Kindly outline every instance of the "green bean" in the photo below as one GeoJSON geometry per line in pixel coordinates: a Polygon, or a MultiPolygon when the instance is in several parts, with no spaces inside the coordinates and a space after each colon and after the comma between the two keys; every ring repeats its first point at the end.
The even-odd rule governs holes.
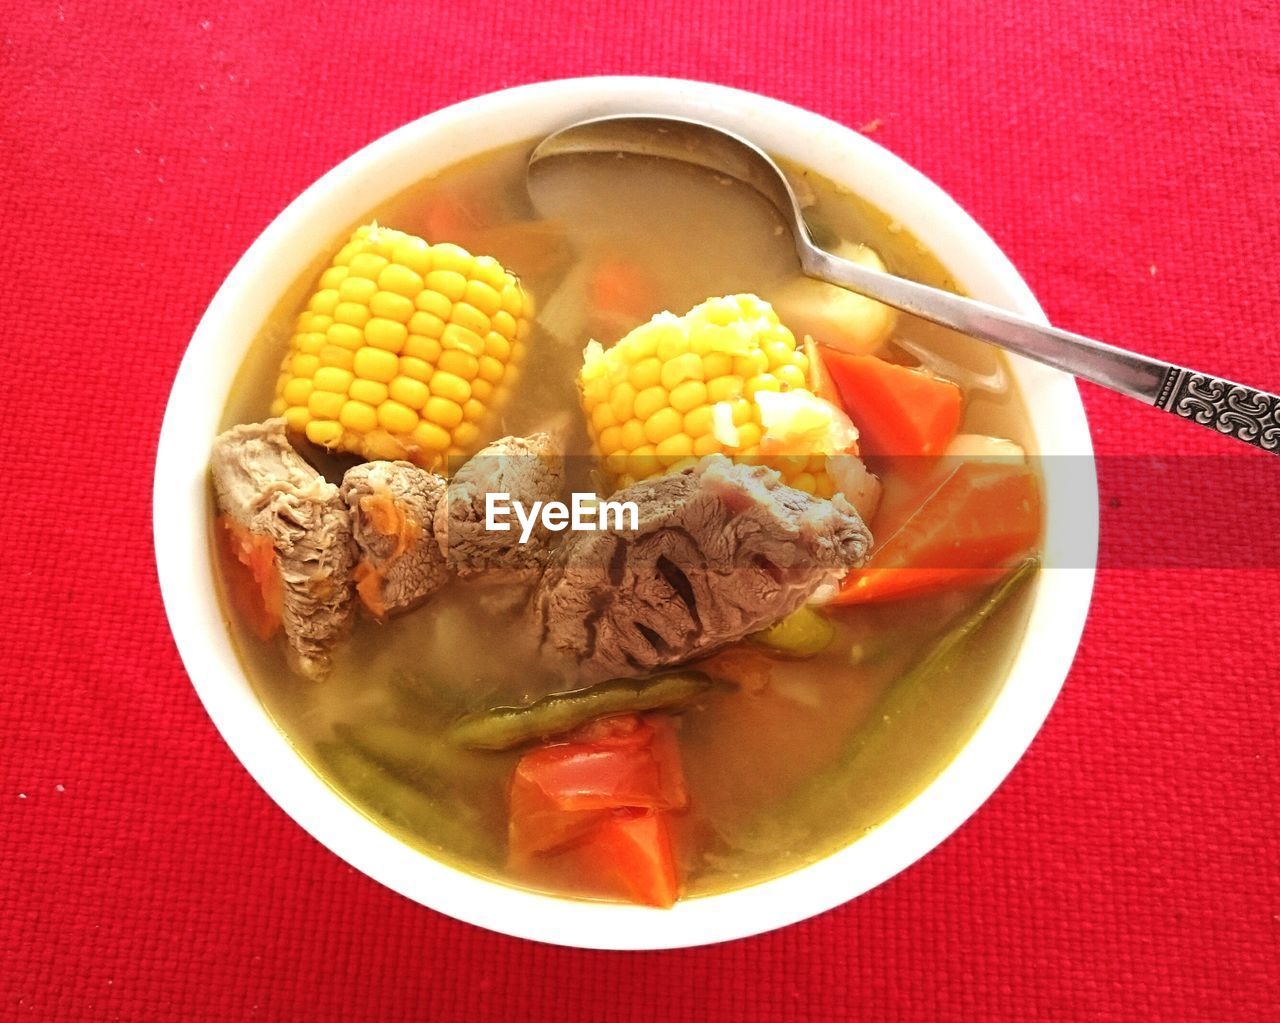
{"type": "Polygon", "coordinates": [[[835,637],[835,628],[828,618],[808,606],[802,606],[768,628],[752,634],[749,638],[755,642],[789,656],[798,657],[812,656],[825,650],[835,637]]]}
{"type": "Polygon", "coordinates": [[[964,645],[1007,604],[1014,594],[1034,576],[1039,563],[1034,557],[1020,564],[963,620],[949,630],[885,692],[867,719],[867,723],[857,734],[837,762],[804,785],[794,797],[797,804],[789,813],[803,815],[805,804],[819,800],[830,801],[833,792],[845,791],[867,753],[893,739],[895,723],[921,705],[937,676],[949,668],[964,645]]]}
{"type": "Polygon", "coordinates": [[[682,671],[659,675],[646,679],[615,679],[581,690],[551,695],[530,704],[514,707],[501,707],[465,716],[450,729],[449,738],[457,744],[475,749],[505,750],[542,738],[570,731],[596,718],[617,714],[683,706],[709,690],[715,683],[702,672],[682,671]]]}
{"type": "Polygon", "coordinates": [[[339,724],[333,729],[340,740],[386,771],[416,788],[432,790],[448,790],[441,773],[448,764],[438,740],[425,736],[418,731],[392,724],[378,723],[364,723],[359,725],[339,724]]]}
{"type": "Polygon", "coordinates": [[[446,806],[396,777],[379,764],[351,747],[326,742],[317,747],[319,757],[330,770],[342,791],[362,810],[366,808],[419,839],[453,855],[492,861],[498,856],[498,850],[482,828],[471,826],[459,819],[456,807],[446,806]]]}

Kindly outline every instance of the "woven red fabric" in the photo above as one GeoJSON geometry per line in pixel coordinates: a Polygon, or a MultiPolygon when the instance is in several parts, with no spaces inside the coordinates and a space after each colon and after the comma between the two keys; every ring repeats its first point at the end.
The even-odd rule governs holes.
{"type": "MultiPolygon", "coordinates": [[[[1058,708],[1012,777],[967,826],[921,863],[853,904],[784,931],[715,948],[651,954],[603,954],[540,946],[473,929],[412,904],[345,866],[284,817],[237,764],[198,705],[169,638],[152,567],[149,505],[153,452],[169,383],[199,314],[238,255],[295,193],[345,155],[406,120],[470,95],[536,79],[600,73],[651,73],[700,78],[765,92],[866,130],[948,189],[1008,251],[1057,322],[1279,391],[1280,17],[1268,2],[990,0],[986,3],[721,2],[256,4],[47,0],[6,4],[0,20],[0,204],[5,252],[0,337],[4,466],[0,725],[0,1018],[28,1020],[660,1020],[664,1021],[1275,1019],[1280,898],[1277,844],[1280,571],[1248,567],[1248,535],[1227,567],[1103,571],[1083,647],[1058,708]]],[[[1091,387],[1085,391],[1098,448],[1105,452],[1223,452],[1229,442],[1091,387]]],[[[1169,492],[1167,514],[1192,535],[1213,505],[1189,514],[1169,492]]],[[[1275,530],[1276,492],[1253,493],[1263,530],[1275,530]]],[[[1104,490],[1104,531],[1126,520],[1104,490]]]]}

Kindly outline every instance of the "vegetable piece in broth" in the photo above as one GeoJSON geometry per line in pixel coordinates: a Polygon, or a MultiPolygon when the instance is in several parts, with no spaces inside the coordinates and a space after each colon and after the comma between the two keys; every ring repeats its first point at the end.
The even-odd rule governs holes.
{"type": "Polygon", "coordinates": [[[366,807],[435,847],[451,850],[481,862],[492,862],[500,855],[492,835],[458,820],[451,812],[424,793],[398,779],[384,768],[352,748],[327,743],[317,746],[319,757],[332,773],[342,791],[362,808],[366,807]]]}
{"type": "Polygon", "coordinates": [[[551,695],[533,703],[517,707],[502,707],[464,717],[454,725],[449,734],[454,743],[475,749],[496,750],[510,749],[538,739],[571,731],[594,719],[619,714],[682,707],[711,689],[714,684],[711,678],[701,672],[683,671],[662,674],[646,679],[613,679],[582,690],[551,695]]]}

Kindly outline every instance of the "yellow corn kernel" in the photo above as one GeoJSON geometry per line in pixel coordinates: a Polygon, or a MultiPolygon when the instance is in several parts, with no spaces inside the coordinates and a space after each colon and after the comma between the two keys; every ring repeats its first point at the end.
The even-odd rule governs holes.
{"type": "Polygon", "coordinates": [[[314,385],[317,390],[339,393],[345,395],[354,377],[350,371],[336,367],[326,366],[317,370],[314,375],[314,385]]]}
{"type": "Polygon", "coordinates": [[[337,323],[348,324],[357,328],[363,328],[372,315],[369,308],[365,303],[349,302],[340,302],[334,310],[333,321],[337,323]]]}
{"type": "Polygon", "coordinates": [[[490,330],[484,337],[484,353],[501,361],[511,358],[513,354],[513,347],[511,342],[507,337],[496,331],[490,330]]]}
{"type": "Polygon", "coordinates": [[[468,330],[482,338],[490,329],[491,323],[489,317],[464,301],[459,301],[454,304],[450,318],[450,322],[468,330]]]}
{"type": "Polygon", "coordinates": [[[464,422],[477,423],[485,416],[486,408],[483,402],[473,397],[465,402],[462,407],[464,422]]]}
{"type": "Polygon", "coordinates": [[[429,386],[432,394],[449,400],[459,406],[471,397],[471,390],[468,382],[455,374],[438,369],[433,373],[429,386]]]}
{"type": "Polygon", "coordinates": [[[708,401],[714,404],[723,401],[730,401],[740,397],[744,389],[744,381],[739,376],[723,376],[708,382],[707,387],[708,401]]]}
{"type": "Polygon", "coordinates": [[[681,459],[689,457],[693,454],[693,440],[684,433],[675,433],[655,444],[656,454],[663,463],[668,466],[681,459]]]}
{"type": "Polygon", "coordinates": [[[335,421],[320,419],[313,419],[306,424],[305,431],[306,437],[315,444],[327,447],[335,445],[342,436],[343,429],[339,423],[335,421]]]}
{"type": "Polygon", "coordinates": [[[688,412],[707,402],[707,389],[705,384],[698,380],[687,380],[670,391],[669,402],[672,408],[682,413],[688,412]]]}
{"type": "Polygon", "coordinates": [[[407,339],[408,331],[404,324],[386,318],[376,317],[369,320],[364,329],[365,339],[367,343],[375,347],[398,354],[402,350],[407,339]]]}
{"type": "Polygon", "coordinates": [[[702,356],[703,378],[709,381],[733,373],[733,359],[729,354],[722,352],[712,352],[702,356]]]}
{"type": "Polygon", "coordinates": [[[679,432],[683,422],[681,414],[672,408],[668,407],[658,410],[645,421],[644,431],[647,440],[652,444],[656,445],[679,432]]]}
{"type": "Polygon", "coordinates": [[[750,400],[754,400],[756,394],[763,391],[777,392],[781,390],[781,382],[771,374],[766,373],[755,376],[748,380],[745,389],[745,395],[750,400]]]}
{"type": "Polygon", "coordinates": [[[492,399],[494,391],[494,384],[482,378],[478,377],[471,382],[472,398],[482,402],[488,402],[492,399]]]}
{"type": "Polygon", "coordinates": [[[643,421],[632,418],[622,424],[620,428],[620,440],[622,448],[628,451],[633,451],[645,444],[646,440],[643,421]]]}
{"type": "Polygon", "coordinates": [[[687,352],[664,362],[660,377],[661,385],[668,390],[672,390],[686,380],[701,381],[704,376],[702,361],[699,357],[692,353],[687,352]]]}
{"type": "Polygon", "coordinates": [[[320,314],[331,316],[339,300],[339,294],[336,288],[322,288],[314,293],[308,304],[308,308],[315,314],[320,314]]]}
{"type": "Polygon", "coordinates": [[[453,374],[467,381],[474,379],[478,373],[479,363],[476,357],[467,352],[454,349],[450,349],[442,352],[437,361],[436,366],[437,370],[453,374]]]}
{"type": "MultiPolygon", "coordinates": [[[[424,358],[403,354],[399,361],[399,369],[401,374],[419,381],[425,382],[429,380],[433,372],[433,365],[424,358]]],[[[407,343],[406,353],[409,347],[407,343]]]]}
{"type": "Polygon", "coordinates": [[[373,252],[366,251],[358,253],[351,258],[348,267],[351,276],[368,279],[373,282],[377,281],[383,269],[387,266],[389,261],[384,257],[373,252]]]}
{"type": "Polygon", "coordinates": [[[349,349],[327,343],[320,351],[318,357],[322,365],[335,367],[350,371],[354,363],[354,352],[349,349]]]}
{"type": "Polygon", "coordinates": [[[311,419],[310,411],[304,406],[294,406],[285,409],[283,413],[288,430],[298,433],[305,433],[306,428],[311,419]]]}
{"type": "Polygon", "coordinates": [[[338,294],[341,302],[349,302],[363,304],[367,304],[378,290],[376,282],[365,278],[352,276],[346,278],[338,287],[338,294]]]}
{"type": "Polygon", "coordinates": [[[437,339],[416,334],[410,334],[407,338],[401,354],[422,360],[434,367],[443,350],[442,346],[437,339]]]}
{"type": "Polygon", "coordinates": [[[807,493],[816,495],[818,488],[818,482],[814,475],[808,472],[801,472],[788,478],[788,485],[796,489],[803,491],[807,493]]]}
{"type": "Polygon", "coordinates": [[[349,272],[346,266],[334,266],[325,271],[320,278],[318,284],[321,291],[336,290],[347,278],[349,272]]]}
{"type": "Polygon", "coordinates": [[[526,303],[525,298],[519,287],[512,283],[506,283],[500,293],[502,309],[518,320],[526,311],[526,303]]]}
{"type": "Polygon", "coordinates": [[[393,293],[411,302],[425,286],[424,278],[411,267],[398,263],[391,263],[382,269],[377,279],[378,286],[385,292],[393,293]]]}
{"type": "Polygon", "coordinates": [[[378,416],[373,406],[362,401],[354,400],[347,400],[342,407],[339,416],[339,421],[345,429],[361,432],[367,432],[376,428],[378,421],[378,416]]]}
{"type": "Polygon", "coordinates": [[[423,420],[415,428],[412,435],[413,442],[427,451],[442,453],[448,449],[452,441],[450,434],[434,422],[423,420]]]}
{"type": "Polygon", "coordinates": [[[505,369],[504,365],[497,359],[487,355],[481,355],[479,361],[478,376],[483,380],[495,385],[501,380],[505,369]]]}
{"type": "Polygon", "coordinates": [[[305,377],[296,377],[288,379],[282,391],[282,396],[287,406],[306,406],[313,388],[313,381],[305,377]]]}
{"type": "Polygon", "coordinates": [[[446,270],[433,270],[427,275],[425,283],[427,288],[444,296],[452,303],[460,301],[465,295],[467,280],[459,271],[446,270]]]}
{"type": "Polygon", "coordinates": [[[719,453],[723,453],[723,447],[717,439],[713,435],[707,434],[695,438],[693,442],[693,454],[697,457],[703,457],[712,454],[719,453]]]}
{"type": "Polygon", "coordinates": [[[637,393],[633,402],[633,415],[642,420],[648,420],[654,413],[668,405],[668,392],[659,386],[651,386],[637,393]]]}
{"type": "Polygon", "coordinates": [[[360,348],[364,343],[364,336],[361,328],[347,324],[339,323],[333,323],[325,334],[328,343],[353,350],[360,348]]]}
{"type": "Polygon", "coordinates": [[[598,434],[597,445],[602,454],[607,456],[619,450],[622,445],[621,437],[622,431],[620,426],[608,426],[598,434]]]}
{"type": "Polygon", "coordinates": [[[375,407],[387,398],[389,393],[387,385],[376,381],[361,378],[354,380],[348,389],[349,397],[375,407]]]}
{"type": "Polygon", "coordinates": [[[656,386],[661,381],[662,361],[656,357],[649,357],[641,360],[630,367],[628,379],[637,392],[656,386]]]}
{"type": "Polygon", "coordinates": [[[389,399],[380,404],[377,409],[377,421],[386,430],[393,435],[402,435],[411,433],[418,423],[419,417],[415,411],[398,401],[389,399]]]}
{"type": "Polygon", "coordinates": [[[683,431],[695,440],[710,433],[713,425],[713,408],[709,405],[703,404],[686,412],[683,419],[683,431]]]}
{"type": "Polygon", "coordinates": [[[645,445],[634,450],[628,460],[628,470],[630,475],[637,479],[644,479],[657,473],[662,467],[656,455],[656,451],[652,445],[645,445]]]}
{"type": "Polygon", "coordinates": [[[617,424],[617,419],[610,405],[606,403],[601,403],[592,410],[590,417],[591,424],[597,433],[617,424]]]}
{"type": "Polygon", "coordinates": [[[480,435],[480,429],[475,423],[465,421],[455,428],[452,433],[453,443],[451,447],[459,449],[465,453],[473,448],[480,435]]]}
{"type": "Polygon", "coordinates": [[[787,390],[800,389],[807,389],[808,383],[805,371],[793,364],[788,364],[779,367],[773,371],[773,375],[787,390]]]}
{"type": "MultiPolygon", "coordinates": [[[[427,385],[421,381],[408,376],[399,376],[391,381],[388,390],[390,397],[410,408],[416,410],[422,409],[430,395],[427,385]]],[[[353,384],[352,396],[355,396],[353,384]]]]}
{"type": "Polygon", "coordinates": [[[285,376],[302,377],[311,377],[321,364],[319,357],[313,354],[300,353],[294,355],[287,362],[288,372],[285,376]]]}
{"type": "Polygon", "coordinates": [[[308,399],[307,408],[311,415],[317,420],[328,419],[336,420],[346,399],[346,395],[328,391],[313,390],[308,399]]]}
{"type": "Polygon", "coordinates": [[[426,402],[422,411],[422,417],[448,430],[454,429],[463,419],[463,411],[460,405],[446,398],[432,395],[426,402]]]}
{"type": "Polygon", "coordinates": [[[376,293],[370,301],[369,308],[373,315],[401,323],[407,323],[416,313],[412,300],[399,293],[384,290],[376,293]]]}
{"type": "Polygon", "coordinates": [[[477,310],[485,316],[490,318],[501,311],[501,297],[497,290],[484,281],[472,278],[467,283],[463,298],[466,303],[477,310]]]}
{"type": "Polygon", "coordinates": [[[365,346],[356,351],[354,362],[354,372],[360,377],[388,384],[397,374],[399,361],[394,353],[383,349],[365,346]]]}
{"type": "Polygon", "coordinates": [[[480,335],[468,328],[457,323],[447,323],[443,329],[440,338],[442,346],[446,349],[456,349],[464,351],[476,356],[482,355],[484,348],[484,342],[480,335]]]}

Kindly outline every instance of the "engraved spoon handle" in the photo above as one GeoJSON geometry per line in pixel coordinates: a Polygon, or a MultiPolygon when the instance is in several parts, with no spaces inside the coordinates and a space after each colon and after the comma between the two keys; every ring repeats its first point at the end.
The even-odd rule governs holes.
{"type": "Polygon", "coordinates": [[[855,291],[900,309],[1119,392],[1272,453],[1280,454],[1280,397],[1214,376],[1170,364],[1058,328],[1035,323],[1006,310],[855,264],[817,247],[807,236],[800,240],[801,261],[806,274],[855,291]]]}

